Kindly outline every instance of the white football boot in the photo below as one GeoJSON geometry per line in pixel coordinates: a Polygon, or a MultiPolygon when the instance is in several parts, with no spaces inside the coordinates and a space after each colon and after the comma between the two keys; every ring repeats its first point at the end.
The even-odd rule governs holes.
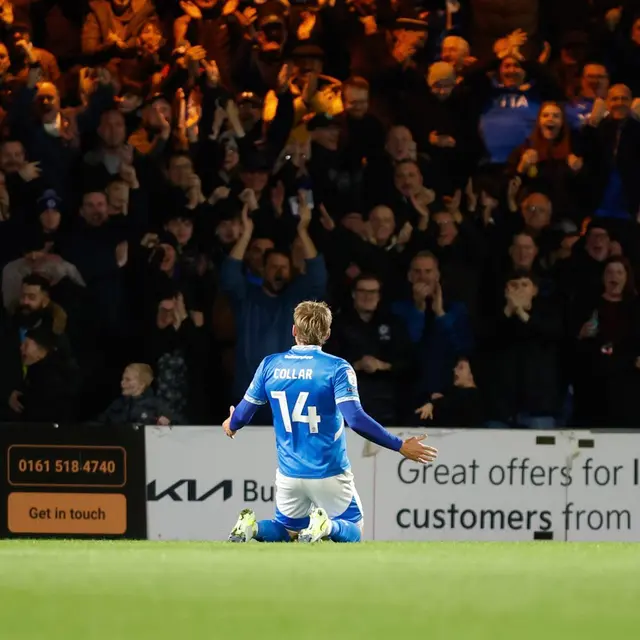
{"type": "Polygon", "coordinates": [[[331,534],[332,524],[325,510],[317,508],[311,512],[309,527],[301,531],[297,540],[302,543],[313,543],[318,542],[326,538],[331,534]]]}
{"type": "Polygon", "coordinates": [[[243,509],[240,513],[237,521],[228,538],[229,542],[242,543],[249,542],[257,533],[257,520],[254,511],[251,509],[243,509]]]}

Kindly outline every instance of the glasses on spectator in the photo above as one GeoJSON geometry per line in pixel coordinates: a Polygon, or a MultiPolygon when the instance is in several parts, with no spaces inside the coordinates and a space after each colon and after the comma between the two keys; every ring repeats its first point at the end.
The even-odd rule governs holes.
{"type": "Polygon", "coordinates": [[[380,289],[378,288],[374,289],[356,288],[354,292],[366,295],[379,295],[380,293],[380,289]]]}

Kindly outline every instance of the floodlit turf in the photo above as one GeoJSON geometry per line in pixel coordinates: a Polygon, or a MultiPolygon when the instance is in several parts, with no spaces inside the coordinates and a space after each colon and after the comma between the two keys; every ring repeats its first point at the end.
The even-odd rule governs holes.
{"type": "Polygon", "coordinates": [[[640,544],[493,543],[365,543],[358,545],[321,544],[316,546],[207,543],[31,541],[0,541],[0,639],[5,640],[236,640],[429,639],[465,640],[588,639],[624,640],[640,637],[640,544]]]}

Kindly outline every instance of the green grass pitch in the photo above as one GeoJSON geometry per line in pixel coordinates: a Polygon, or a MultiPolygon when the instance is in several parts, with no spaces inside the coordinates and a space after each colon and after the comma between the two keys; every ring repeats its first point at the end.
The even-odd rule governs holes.
{"type": "Polygon", "coordinates": [[[532,543],[365,543],[354,545],[321,544],[235,545],[224,543],[39,541],[0,541],[0,639],[5,640],[310,640],[357,639],[498,640],[589,639],[622,640],[640,637],[640,544],[532,543]]]}

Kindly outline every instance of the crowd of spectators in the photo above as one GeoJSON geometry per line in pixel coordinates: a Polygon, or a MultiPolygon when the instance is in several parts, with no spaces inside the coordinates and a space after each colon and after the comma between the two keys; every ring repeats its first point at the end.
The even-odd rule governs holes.
{"type": "Polygon", "coordinates": [[[507,427],[638,426],[640,387],[640,308],[635,285],[640,259],[640,89],[640,0],[335,0],[180,0],[0,0],[0,261],[2,269],[2,331],[0,337],[0,419],[7,421],[60,421],[216,424],[242,395],[262,357],[291,347],[292,310],[302,299],[328,300],[336,318],[327,350],[348,360],[356,371],[364,409],[386,425],[418,424],[507,427]]]}

